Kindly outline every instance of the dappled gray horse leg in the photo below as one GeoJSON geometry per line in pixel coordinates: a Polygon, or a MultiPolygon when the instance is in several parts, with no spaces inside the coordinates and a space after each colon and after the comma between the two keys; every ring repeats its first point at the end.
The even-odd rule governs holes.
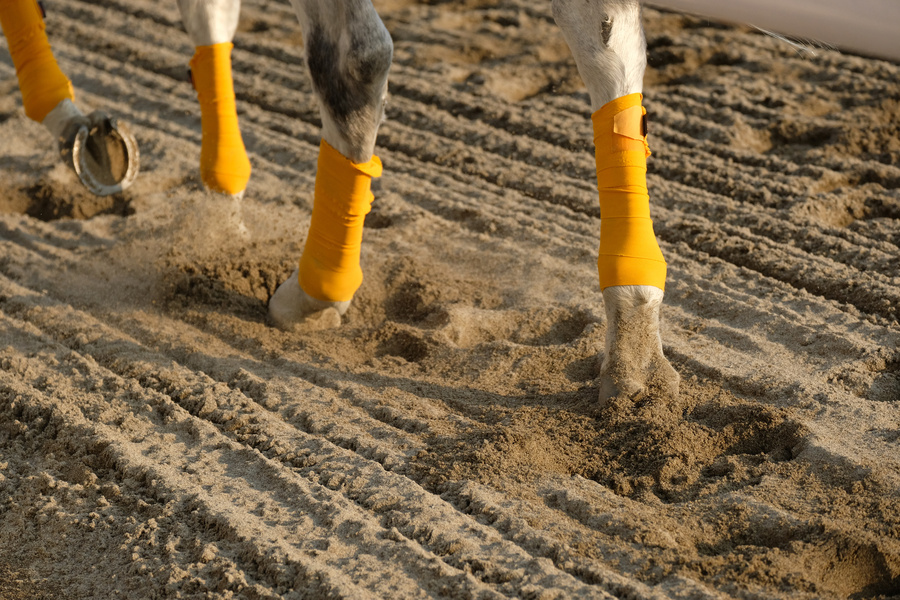
{"type": "Polygon", "coordinates": [[[359,245],[361,233],[361,212],[368,212],[368,200],[360,197],[350,198],[337,180],[339,172],[355,178],[358,195],[368,195],[368,178],[380,174],[380,164],[374,156],[375,141],[384,113],[388,74],[394,49],[390,36],[369,0],[292,0],[302,28],[308,66],[322,121],[322,137],[316,186],[316,198],[311,227],[300,266],[276,291],[269,303],[269,318],[277,327],[290,328],[304,321],[313,313],[329,310],[342,314],[349,308],[353,294],[361,279],[359,268],[359,245]],[[336,221],[355,221],[342,233],[336,221]],[[339,251],[321,250],[327,246],[344,246],[339,251]]]}

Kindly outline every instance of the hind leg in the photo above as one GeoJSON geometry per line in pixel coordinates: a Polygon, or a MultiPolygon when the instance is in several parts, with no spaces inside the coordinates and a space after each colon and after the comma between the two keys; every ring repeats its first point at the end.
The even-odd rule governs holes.
{"type": "Polygon", "coordinates": [[[601,211],[601,240],[598,267],[607,320],[606,350],[600,374],[600,401],[604,402],[614,396],[625,395],[635,397],[648,394],[661,399],[674,398],[678,393],[679,377],[663,355],[659,326],[659,315],[665,279],[665,265],[652,228],[646,184],[646,159],[649,155],[641,97],[646,58],[646,45],[640,18],[640,6],[637,0],[553,0],[553,13],[575,58],[577,66],[591,97],[601,211]]]}
{"type": "Polygon", "coordinates": [[[316,179],[314,207],[306,243],[298,269],[276,291],[269,303],[269,318],[276,326],[287,329],[305,320],[310,314],[330,308],[343,315],[362,281],[360,258],[363,220],[371,205],[370,181],[381,174],[381,162],[373,155],[378,128],[383,118],[388,76],[393,47],[388,33],[369,0],[292,0],[301,25],[308,65],[322,120],[322,134],[316,179]]]}

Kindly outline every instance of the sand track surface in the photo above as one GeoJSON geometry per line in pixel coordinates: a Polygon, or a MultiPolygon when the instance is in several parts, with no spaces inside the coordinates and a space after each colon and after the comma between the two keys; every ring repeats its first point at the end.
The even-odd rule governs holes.
{"type": "Polygon", "coordinates": [[[128,193],[102,200],[88,196],[59,160],[47,132],[25,118],[5,44],[0,57],[0,599],[221,598],[900,598],[900,65],[823,49],[797,48],[747,29],[646,9],[649,54],[646,100],[651,119],[650,189],[656,229],[670,267],[663,320],[665,352],[682,377],[681,398],[622,400],[598,409],[596,378],[606,327],[595,270],[599,223],[588,100],[545,0],[375,1],[396,43],[388,112],[377,147],[386,169],[365,227],[364,282],[341,327],[280,332],[266,325],[266,300],[298,260],[310,216],[319,124],[295,18],[286,3],[246,0],[233,58],[239,111],[254,174],[242,204],[204,192],[198,178],[200,115],[185,69],[192,51],[173,2],[55,0],[47,3],[49,37],[84,109],[103,108],[129,122],[140,143],[143,171],[128,193]]]}

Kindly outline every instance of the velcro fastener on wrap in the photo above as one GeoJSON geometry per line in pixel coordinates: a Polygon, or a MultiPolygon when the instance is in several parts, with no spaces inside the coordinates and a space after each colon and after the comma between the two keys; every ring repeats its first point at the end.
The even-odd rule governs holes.
{"type": "Polygon", "coordinates": [[[664,289],[666,273],[666,264],[658,245],[650,216],[649,199],[646,183],[646,160],[650,153],[646,135],[646,110],[641,106],[642,94],[631,94],[608,103],[592,115],[595,138],[595,151],[601,218],[601,238],[598,259],[598,271],[601,288],[625,285],[650,285],[664,289]]]}

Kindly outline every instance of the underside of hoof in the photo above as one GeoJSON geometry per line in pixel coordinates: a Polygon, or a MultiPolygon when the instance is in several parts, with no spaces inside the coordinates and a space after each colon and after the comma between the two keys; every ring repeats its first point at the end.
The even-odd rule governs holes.
{"type": "Polygon", "coordinates": [[[80,126],[72,139],[72,145],[61,149],[64,158],[70,158],[71,164],[79,178],[88,190],[99,196],[106,196],[121,192],[129,187],[137,176],[139,169],[139,153],[136,141],[127,126],[101,112],[97,111],[87,117],[87,123],[80,126]]]}

